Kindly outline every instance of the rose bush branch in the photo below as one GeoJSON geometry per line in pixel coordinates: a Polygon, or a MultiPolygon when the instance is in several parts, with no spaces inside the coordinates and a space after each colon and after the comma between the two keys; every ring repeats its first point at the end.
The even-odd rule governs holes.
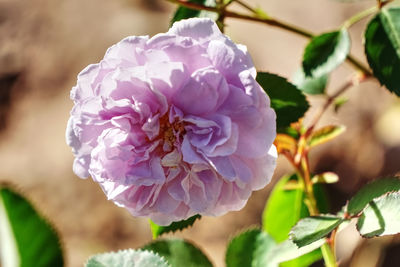
{"type": "MultiPolygon", "coordinates": [[[[307,138],[305,134],[300,137],[296,154],[295,154],[293,158],[290,154],[284,154],[289,160],[293,165],[297,172],[300,179],[300,182],[303,186],[304,191],[306,195],[305,203],[308,209],[311,216],[316,216],[320,214],[319,209],[318,211],[317,203],[313,189],[313,184],[311,178],[311,174],[309,165],[308,156],[309,149],[306,142],[307,138]]],[[[324,243],[321,247],[322,254],[327,267],[337,267],[336,257],[334,252],[334,248],[330,244],[335,244],[335,237],[336,236],[332,235],[328,242],[324,243]]]]}
{"type": "MultiPolygon", "coordinates": [[[[306,195],[305,203],[311,216],[316,216],[320,214],[317,205],[317,203],[313,189],[313,184],[311,178],[311,173],[309,163],[308,155],[310,148],[308,147],[307,140],[313,132],[317,123],[328,108],[335,100],[338,97],[352,87],[362,82],[371,77],[367,74],[361,73],[357,73],[357,75],[353,76],[342,86],[326,99],[325,103],[316,114],[312,122],[305,132],[300,137],[297,143],[297,150],[294,156],[287,153],[283,153],[296,170],[303,186],[304,191],[306,195]]],[[[336,267],[337,265],[335,252],[336,234],[337,229],[334,229],[326,243],[322,245],[321,249],[324,260],[327,267],[336,267]]]]}
{"type": "MultiPolygon", "coordinates": [[[[292,25],[283,21],[275,19],[270,17],[258,16],[256,11],[255,16],[229,11],[223,8],[217,7],[210,7],[199,4],[194,3],[181,0],[165,0],[172,3],[173,3],[196,10],[203,10],[213,12],[215,12],[219,14],[223,13],[225,18],[235,18],[240,19],[262,23],[271,26],[280,28],[307,38],[311,38],[315,36],[315,34],[307,30],[297,26],[292,25]]],[[[349,54],[347,59],[355,68],[364,73],[372,76],[372,72],[362,63],[353,56],[349,54]]]]}
{"type": "MultiPolygon", "coordinates": [[[[313,184],[311,178],[311,173],[309,165],[308,155],[309,149],[306,142],[307,138],[305,134],[300,137],[299,144],[298,153],[295,155],[299,158],[290,160],[289,161],[296,164],[294,166],[296,169],[299,177],[304,186],[304,190],[306,195],[305,203],[308,209],[311,216],[316,216],[320,214],[317,206],[317,202],[315,196],[313,188],[313,184]]],[[[327,267],[337,267],[337,265],[334,247],[329,245],[335,243],[335,237],[333,234],[331,238],[325,243],[321,246],[322,256],[323,254],[324,261],[327,267]]]]}
{"type": "Polygon", "coordinates": [[[243,1],[239,0],[235,0],[231,2],[234,2],[238,4],[251,12],[257,16],[260,17],[267,19],[269,18],[269,17],[266,12],[258,8],[257,9],[252,7],[248,4],[243,1]]]}
{"type": "MultiPolygon", "coordinates": [[[[308,129],[301,135],[297,143],[297,150],[294,156],[288,153],[283,153],[296,170],[301,183],[303,184],[303,188],[306,195],[305,203],[311,216],[316,216],[320,214],[314,192],[313,187],[313,183],[311,179],[311,173],[308,156],[310,148],[308,147],[307,140],[313,132],[316,125],[324,113],[335,100],[338,97],[352,87],[362,82],[371,77],[371,76],[359,72],[356,76],[352,76],[346,83],[326,99],[325,103],[317,113],[308,129]]],[[[338,266],[336,260],[335,250],[336,236],[336,229],[334,229],[326,243],[322,245],[321,250],[326,266],[330,267],[334,267],[338,266]]]]}
{"type": "Polygon", "coordinates": [[[332,94],[333,95],[328,96],[325,102],[321,108],[317,112],[309,126],[305,135],[306,135],[307,138],[312,132],[319,121],[330,105],[332,105],[336,99],[348,90],[353,87],[358,85],[362,82],[366,81],[367,79],[372,77],[372,76],[362,73],[356,73],[356,75],[352,75],[350,79],[343,85],[332,94]]]}
{"type": "Polygon", "coordinates": [[[166,1],[180,5],[189,8],[197,10],[202,10],[219,13],[223,12],[226,18],[227,17],[241,19],[253,21],[262,23],[267,24],[271,26],[275,26],[298,34],[305,37],[310,38],[314,35],[313,34],[304,29],[302,29],[290,24],[270,18],[265,18],[256,16],[256,17],[226,10],[219,7],[210,7],[199,4],[194,3],[180,0],[166,0],[166,1]]]}
{"type": "Polygon", "coordinates": [[[233,0],[232,3],[234,2],[238,4],[246,9],[251,12],[257,14],[257,11],[249,5],[243,1],[239,0],[233,0]]]}
{"type": "MultiPolygon", "coordinates": [[[[286,157],[293,166],[296,171],[299,178],[299,188],[303,190],[305,194],[304,202],[309,212],[310,216],[317,216],[321,213],[318,208],[314,190],[313,182],[311,178],[311,172],[309,164],[308,154],[310,149],[308,141],[307,131],[300,135],[296,145],[295,153],[291,153],[287,150],[283,149],[281,152],[278,145],[278,151],[286,157]]],[[[322,253],[326,266],[331,267],[335,267],[337,266],[334,247],[335,240],[335,236],[333,233],[330,238],[321,246],[322,253]]],[[[302,133],[301,125],[298,131],[302,133]]]]}

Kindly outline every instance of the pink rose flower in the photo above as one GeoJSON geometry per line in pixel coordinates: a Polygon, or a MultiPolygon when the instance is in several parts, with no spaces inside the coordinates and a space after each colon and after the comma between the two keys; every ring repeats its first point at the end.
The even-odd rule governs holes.
{"type": "Polygon", "coordinates": [[[75,158],[73,169],[78,176],[84,178],[90,175],[101,186],[108,198],[119,206],[124,207],[133,215],[150,217],[156,224],[167,225],[174,221],[185,219],[196,214],[217,216],[243,207],[253,191],[263,188],[270,180],[275,167],[277,154],[273,142],[276,134],[275,113],[270,107],[269,99],[255,79],[256,71],[245,46],[235,44],[220,32],[213,20],[196,18],[181,21],[174,24],[169,31],[150,38],[143,36],[126,38],[108,49],[103,59],[97,64],[90,65],[79,74],[77,85],[71,90],[71,98],[74,102],[66,133],[68,145],[72,147],[75,158]]]}

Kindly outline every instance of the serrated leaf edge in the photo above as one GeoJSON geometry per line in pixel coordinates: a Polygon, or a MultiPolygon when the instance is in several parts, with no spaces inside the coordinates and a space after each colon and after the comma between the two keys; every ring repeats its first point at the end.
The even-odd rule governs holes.
{"type": "Polygon", "coordinates": [[[389,88],[386,84],[387,81],[385,81],[386,79],[381,73],[377,71],[376,65],[371,58],[370,54],[368,53],[367,44],[367,40],[366,35],[369,30],[370,27],[372,22],[376,20],[378,24],[379,23],[380,23],[387,36],[386,36],[391,46],[397,55],[396,50],[387,34],[385,27],[382,24],[381,17],[377,13],[368,23],[365,30],[363,34],[363,39],[364,53],[366,56],[368,64],[374,76],[379,82],[379,83],[382,87],[386,87],[387,90],[394,94],[399,96],[400,93],[396,89],[392,88],[389,88]]]}
{"type": "Polygon", "coordinates": [[[86,267],[89,262],[92,258],[106,254],[117,255],[117,254],[127,252],[127,253],[134,252],[142,252],[149,253],[160,258],[167,266],[172,267],[166,259],[162,256],[155,252],[150,250],[136,249],[128,248],[130,249],[121,249],[121,250],[105,252],[101,253],[97,253],[90,256],[86,261],[84,266],[86,267]]]}
{"type": "MultiPolygon", "coordinates": [[[[393,47],[399,58],[400,58],[400,37],[394,26],[388,11],[390,9],[383,8],[385,9],[382,9],[379,15],[380,17],[382,25],[393,47]],[[384,19],[387,23],[387,26],[383,23],[382,22],[384,19]]],[[[392,8],[395,9],[400,9],[398,8],[392,8]]]]}
{"type": "MultiPolygon", "coordinates": [[[[41,221],[48,225],[48,229],[49,228],[51,232],[55,234],[57,238],[57,245],[59,246],[63,260],[64,266],[68,266],[68,262],[65,256],[65,249],[66,247],[65,242],[62,236],[52,220],[50,218],[44,210],[39,207],[40,206],[36,204],[36,202],[31,199],[28,195],[23,192],[26,191],[19,186],[18,186],[8,181],[0,181],[0,191],[4,188],[8,189],[16,194],[23,197],[23,198],[32,208],[38,215],[41,221]]],[[[0,200],[1,201],[3,202],[3,200],[0,200]]]]}
{"type": "Polygon", "coordinates": [[[300,222],[300,221],[308,218],[323,217],[327,217],[339,219],[337,223],[336,224],[335,223],[336,227],[332,229],[332,231],[339,226],[341,226],[339,225],[347,220],[342,217],[331,214],[318,214],[320,215],[311,216],[300,219],[292,228],[292,229],[289,233],[289,240],[290,240],[299,248],[306,246],[312,243],[316,242],[321,239],[325,238],[326,237],[322,237],[310,243],[307,243],[302,246],[299,246],[297,242],[294,239],[294,235],[293,230],[300,222]]]}
{"type": "MultiPolygon", "coordinates": [[[[150,245],[158,242],[167,241],[182,241],[192,246],[201,252],[207,259],[211,264],[213,267],[214,265],[211,259],[211,258],[208,254],[208,253],[201,249],[201,247],[197,245],[194,241],[184,238],[177,238],[165,239],[164,238],[160,239],[154,240],[149,243],[148,243],[138,250],[144,250],[143,247],[150,246],[150,245]]],[[[153,251],[151,250],[146,250],[147,251],[153,251]]],[[[171,267],[174,267],[170,265],[168,265],[171,267]]],[[[163,259],[165,259],[164,257],[163,259]]]]}
{"type": "MultiPolygon", "coordinates": [[[[321,69],[320,71],[322,65],[331,64],[327,62],[333,61],[332,60],[332,55],[337,53],[338,49],[338,46],[335,46],[335,48],[333,52],[327,59],[327,60],[311,69],[309,74],[308,74],[304,68],[304,63],[302,64],[305,76],[308,77],[318,77],[329,74],[332,71],[342,64],[350,51],[351,45],[351,40],[348,31],[343,27],[338,30],[324,33],[314,37],[307,45],[304,52],[303,59],[303,63],[304,61],[304,56],[309,48],[309,46],[314,40],[315,39],[325,34],[335,33],[339,33],[339,37],[343,37],[346,38],[349,45],[345,47],[344,51],[338,54],[338,58],[340,58],[339,63],[335,64],[335,67],[328,71],[323,71],[321,74],[321,69]]],[[[342,45],[339,47],[342,48],[342,45]]]]}
{"type": "MultiPolygon", "coordinates": [[[[276,246],[276,241],[265,231],[260,227],[256,225],[254,225],[247,228],[236,231],[234,235],[233,233],[233,237],[229,238],[229,241],[225,252],[225,256],[224,259],[226,264],[227,262],[227,256],[229,249],[230,246],[235,239],[239,238],[244,234],[249,233],[255,231],[259,231],[259,234],[265,234],[271,237],[271,238],[275,243],[276,246]]],[[[256,252],[256,248],[255,250],[251,252],[254,253],[256,252]]],[[[253,256],[255,255],[253,254],[252,254],[253,256]]]]}
{"type": "MultiPolygon", "coordinates": [[[[268,74],[274,76],[283,80],[287,83],[294,87],[304,98],[306,104],[305,105],[301,105],[301,107],[306,107],[306,113],[309,108],[310,108],[310,104],[304,91],[300,90],[298,86],[293,83],[286,78],[279,75],[275,73],[264,71],[257,71],[257,77],[259,73],[263,73],[268,74]]],[[[260,85],[260,86],[266,94],[267,93],[265,89],[260,85]]],[[[303,114],[303,116],[299,118],[299,119],[305,116],[303,114]]],[[[295,123],[294,121],[293,123],[295,123]]]]}
{"type": "Polygon", "coordinates": [[[236,230],[233,234],[232,233],[228,239],[228,247],[233,240],[237,238],[241,235],[245,233],[250,232],[257,230],[259,230],[261,232],[268,233],[262,229],[258,226],[256,225],[254,225],[247,228],[236,230]]]}
{"type": "MultiPolygon", "coordinates": [[[[396,179],[400,181],[400,177],[398,176],[390,176],[388,177],[383,177],[375,179],[369,182],[358,190],[357,192],[349,201],[344,207],[345,210],[348,211],[348,206],[351,200],[362,190],[363,190],[364,187],[376,182],[387,179],[396,179]]],[[[372,201],[387,194],[395,192],[399,192],[400,190],[390,190],[392,191],[388,191],[381,195],[376,197],[366,204],[361,210],[356,213],[352,213],[352,215],[358,215],[362,213],[369,204],[372,201]]]]}
{"type": "Polygon", "coordinates": [[[362,211],[359,212],[359,217],[358,215],[357,220],[356,227],[357,231],[361,237],[366,238],[372,238],[382,236],[382,235],[375,234],[377,235],[373,235],[367,236],[369,235],[363,235],[360,233],[360,229],[358,225],[358,221],[362,218],[361,217],[365,210],[370,204],[370,203],[385,197],[390,194],[396,193],[400,193],[400,190],[395,190],[387,192],[386,193],[382,195],[377,197],[372,200],[364,207],[362,211]]]}
{"type": "MultiPolygon", "coordinates": [[[[191,218],[196,216],[196,217],[193,222],[193,223],[187,225],[182,228],[171,229],[169,230],[156,235],[155,234],[150,226],[151,229],[150,229],[152,233],[153,239],[155,239],[165,234],[172,233],[181,232],[184,230],[186,230],[192,228],[196,221],[201,219],[202,217],[202,216],[198,214],[190,217],[183,221],[189,220],[191,218]]],[[[163,227],[169,227],[170,225],[166,226],[160,226],[163,227]]],[[[149,221],[154,224],[156,224],[152,221],[149,221]]],[[[173,223],[177,223],[178,222],[173,222],[173,223]]],[[[181,221],[177,221],[179,222],[181,221]]]]}

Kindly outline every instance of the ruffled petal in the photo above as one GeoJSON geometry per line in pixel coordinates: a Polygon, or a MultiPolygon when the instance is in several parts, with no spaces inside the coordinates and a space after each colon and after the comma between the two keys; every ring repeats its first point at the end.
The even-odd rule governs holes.
{"type": "Polygon", "coordinates": [[[208,42],[211,40],[223,39],[227,38],[223,36],[218,27],[211,19],[207,18],[193,18],[186,20],[182,20],[173,24],[168,33],[169,34],[175,35],[183,37],[188,37],[199,42],[208,42]]]}

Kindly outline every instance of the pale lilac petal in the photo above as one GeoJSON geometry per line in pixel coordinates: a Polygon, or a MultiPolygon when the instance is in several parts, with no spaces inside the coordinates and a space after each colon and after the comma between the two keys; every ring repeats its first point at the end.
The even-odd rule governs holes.
{"type": "Polygon", "coordinates": [[[161,213],[168,214],[174,211],[180,205],[180,201],[176,200],[168,193],[167,189],[162,189],[159,194],[157,199],[154,205],[158,212],[159,211],[161,213]]]}
{"type": "Polygon", "coordinates": [[[225,39],[226,37],[222,35],[218,27],[211,19],[207,18],[193,18],[188,20],[183,20],[177,23],[174,23],[168,32],[168,34],[180,36],[184,37],[188,37],[199,42],[208,42],[211,40],[221,39],[225,39]]]}
{"type": "Polygon", "coordinates": [[[127,66],[132,65],[130,66],[140,65],[141,61],[143,60],[140,52],[146,49],[146,42],[149,38],[146,36],[131,36],[124,39],[118,43],[114,45],[108,49],[105,55],[105,60],[116,59],[124,62],[127,66]]]}
{"type": "Polygon", "coordinates": [[[223,178],[229,181],[233,181],[237,174],[236,173],[232,163],[229,157],[225,156],[226,157],[219,157],[207,158],[208,161],[215,171],[219,173],[223,178]]]}
{"type": "Polygon", "coordinates": [[[258,115],[262,118],[260,122],[252,127],[245,127],[249,124],[244,121],[238,122],[240,135],[239,137],[238,144],[237,154],[251,158],[256,158],[265,155],[271,146],[275,138],[276,134],[275,113],[272,109],[268,109],[262,114],[255,115],[256,118],[258,115]],[[272,128],[274,132],[270,132],[272,128]]]}
{"type": "Polygon", "coordinates": [[[77,150],[80,148],[81,144],[81,143],[79,139],[76,135],[73,128],[74,126],[73,117],[70,117],[67,124],[66,135],[66,143],[75,150],[77,150]]]}
{"type": "Polygon", "coordinates": [[[96,81],[101,74],[102,72],[106,72],[109,70],[102,70],[99,65],[100,64],[92,64],[88,66],[78,74],[78,78],[77,85],[72,88],[70,96],[72,100],[76,101],[74,102],[85,100],[83,99],[94,97],[95,95],[95,89],[97,85],[96,81]]]}
{"type": "Polygon", "coordinates": [[[173,104],[186,114],[199,115],[203,115],[209,113],[213,113],[226,98],[228,94],[228,86],[224,78],[216,70],[208,68],[209,69],[201,69],[193,74],[189,82],[176,93],[172,100],[173,104]],[[203,101],[199,101],[200,98],[203,101]]]}
{"type": "Polygon", "coordinates": [[[276,148],[273,144],[268,152],[268,154],[263,157],[254,160],[250,159],[246,159],[246,163],[253,173],[253,178],[251,182],[251,186],[253,190],[257,190],[261,189],[267,185],[270,181],[272,177],[276,164],[277,156],[277,152],[276,148]]]}
{"type": "MultiPolygon", "coordinates": [[[[243,161],[238,157],[236,156],[232,156],[230,159],[232,163],[234,169],[236,173],[238,178],[244,183],[250,183],[254,176],[253,177],[253,172],[251,168],[243,161]]],[[[269,169],[272,166],[268,166],[264,167],[269,169]]],[[[266,178],[268,177],[267,175],[266,178]]]]}
{"type": "Polygon", "coordinates": [[[193,147],[190,143],[189,139],[186,137],[185,137],[182,144],[182,150],[183,160],[188,163],[193,164],[200,164],[205,163],[204,159],[202,157],[199,153],[195,151],[193,147]]]}
{"type": "Polygon", "coordinates": [[[233,44],[232,41],[227,38],[224,40],[213,40],[208,44],[207,52],[211,60],[214,67],[219,70],[230,83],[235,84],[239,83],[239,78],[238,74],[244,71],[248,71],[252,76],[253,74],[255,78],[255,69],[252,61],[246,50],[243,46],[240,48],[233,44]]]}
{"type": "Polygon", "coordinates": [[[81,178],[87,178],[89,175],[88,169],[90,164],[90,159],[89,155],[85,155],[87,156],[79,157],[75,158],[73,165],[73,170],[75,174],[81,178]]]}

